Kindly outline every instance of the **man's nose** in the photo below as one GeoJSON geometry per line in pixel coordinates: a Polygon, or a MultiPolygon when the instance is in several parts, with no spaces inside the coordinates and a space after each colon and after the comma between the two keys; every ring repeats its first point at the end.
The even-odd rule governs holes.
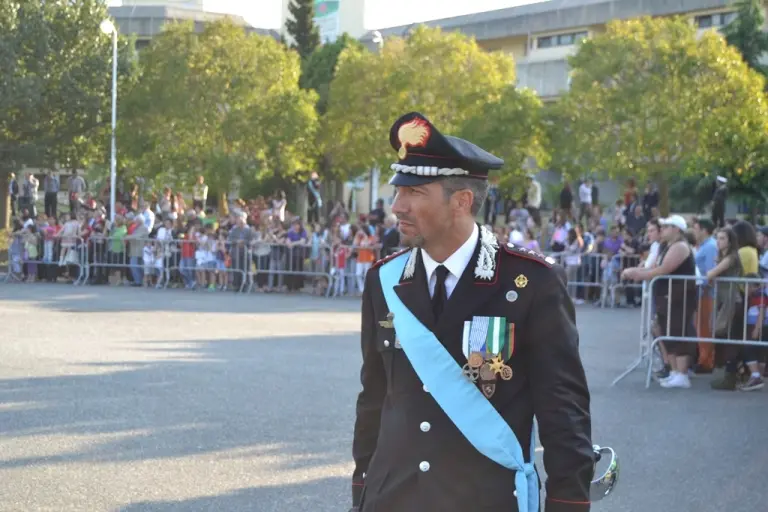
{"type": "Polygon", "coordinates": [[[400,194],[396,194],[393,202],[391,208],[392,213],[396,215],[406,213],[407,211],[407,206],[405,201],[400,194]]]}

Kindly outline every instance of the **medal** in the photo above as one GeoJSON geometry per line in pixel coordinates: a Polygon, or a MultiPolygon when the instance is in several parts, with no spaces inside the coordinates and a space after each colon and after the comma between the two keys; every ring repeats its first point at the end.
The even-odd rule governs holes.
{"type": "Polygon", "coordinates": [[[481,367],[479,371],[480,379],[483,381],[495,381],[495,373],[492,368],[490,364],[486,362],[481,367]]]}
{"type": "Polygon", "coordinates": [[[479,352],[474,352],[469,355],[468,362],[469,366],[476,369],[480,368],[484,362],[483,354],[479,352]]]}
{"type": "Polygon", "coordinates": [[[512,368],[506,365],[502,367],[501,372],[501,378],[506,381],[511,380],[513,373],[512,368]]]}
{"type": "Polygon", "coordinates": [[[470,367],[469,364],[465,364],[462,370],[463,375],[468,378],[472,383],[476,382],[479,376],[479,372],[478,369],[470,367]]]}

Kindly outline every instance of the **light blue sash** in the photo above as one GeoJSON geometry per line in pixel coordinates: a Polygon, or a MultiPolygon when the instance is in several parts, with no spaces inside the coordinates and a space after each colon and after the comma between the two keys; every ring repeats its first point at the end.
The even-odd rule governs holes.
{"type": "Polygon", "coordinates": [[[513,431],[477,387],[464,376],[461,368],[432,332],[423,325],[402,302],[394,291],[394,286],[398,284],[409,254],[408,252],[384,264],[380,269],[380,282],[390,312],[394,314],[393,322],[403,350],[420,379],[443,410],[465,437],[479,452],[504,467],[515,471],[515,482],[519,512],[539,512],[539,487],[534,465],[535,431],[531,435],[531,463],[525,463],[522,449],[513,431]]]}

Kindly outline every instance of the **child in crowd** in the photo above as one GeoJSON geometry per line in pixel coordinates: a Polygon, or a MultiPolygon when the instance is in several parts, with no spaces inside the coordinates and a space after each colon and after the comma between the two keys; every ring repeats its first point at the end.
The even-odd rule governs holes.
{"type": "Polygon", "coordinates": [[[23,229],[23,225],[19,219],[14,219],[13,231],[10,235],[11,241],[9,251],[11,266],[11,276],[17,279],[21,279],[23,269],[24,247],[22,231],[23,229]]]}
{"type": "Polygon", "coordinates": [[[224,230],[220,230],[217,242],[216,240],[215,255],[216,275],[218,283],[218,289],[224,291],[227,289],[228,277],[227,269],[231,266],[231,261],[229,261],[229,255],[227,245],[227,239],[228,233],[224,230]]]}
{"type": "Polygon", "coordinates": [[[346,291],[345,282],[346,278],[346,274],[345,270],[347,265],[347,260],[351,252],[349,247],[344,243],[338,235],[333,238],[333,262],[332,275],[334,279],[333,292],[335,296],[342,296],[346,291]]]}
{"type": "Polygon", "coordinates": [[[213,229],[209,227],[209,229],[201,228],[197,236],[197,246],[195,254],[197,285],[202,289],[207,288],[212,291],[216,289],[215,280],[215,267],[216,261],[212,250],[214,242],[209,232],[213,229]]]}
{"type": "Polygon", "coordinates": [[[153,285],[153,278],[155,275],[156,250],[154,241],[150,240],[147,240],[144,246],[142,255],[144,270],[143,284],[145,288],[153,285]]]}
{"type": "MultiPolygon", "coordinates": [[[[768,342],[768,318],[766,315],[766,306],[768,306],[768,286],[751,284],[749,287],[748,304],[748,308],[746,317],[747,321],[747,337],[753,341],[759,341],[768,342]]],[[[756,356],[758,363],[750,363],[748,369],[751,374],[747,381],[739,388],[744,391],[752,391],[764,388],[764,381],[762,377],[765,373],[766,365],[766,354],[768,354],[768,345],[765,349],[761,347],[754,351],[756,356]]],[[[744,277],[759,279],[761,277],[756,274],[751,274],[744,277]]]]}
{"type": "Polygon", "coordinates": [[[27,282],[36,282],[39,253],[38,245],[40,240],[36,224],[31,224],[24,230],[25,232],[23,236],[24,250],[24,259],[27,264],[27,282]]]}

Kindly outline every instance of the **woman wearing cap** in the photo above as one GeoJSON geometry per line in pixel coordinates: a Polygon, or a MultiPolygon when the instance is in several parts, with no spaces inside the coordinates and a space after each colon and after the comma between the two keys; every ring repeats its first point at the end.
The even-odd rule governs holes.
{"type": "MultiPolygon", "coordinates": [[[[673,279],[669,281],[660,280],[651,292],[656,306],[656,332],[663,336],[681,337],[688,333],[696,306],[696,285],[695,280],[673,279]]],[[[673,215],[660,221],[662,229],[661,238],[668,244],[660,257],[659,264],[654,268],[632,268],[623,270],[622,278],[638,281],[649,281],[658,276],[695,276],[696,268],[693,252],[685,238],[687,222],[680,215],[673,215]]],[[[661,379],[661,386],[667,388],[690,388],[690,381],[688,375],[690,357],[695,356],[696,345],[688,342],[665,341],[664,345],[669,356],[669,362],[671,369],[669,377],[661,379]]]]}

